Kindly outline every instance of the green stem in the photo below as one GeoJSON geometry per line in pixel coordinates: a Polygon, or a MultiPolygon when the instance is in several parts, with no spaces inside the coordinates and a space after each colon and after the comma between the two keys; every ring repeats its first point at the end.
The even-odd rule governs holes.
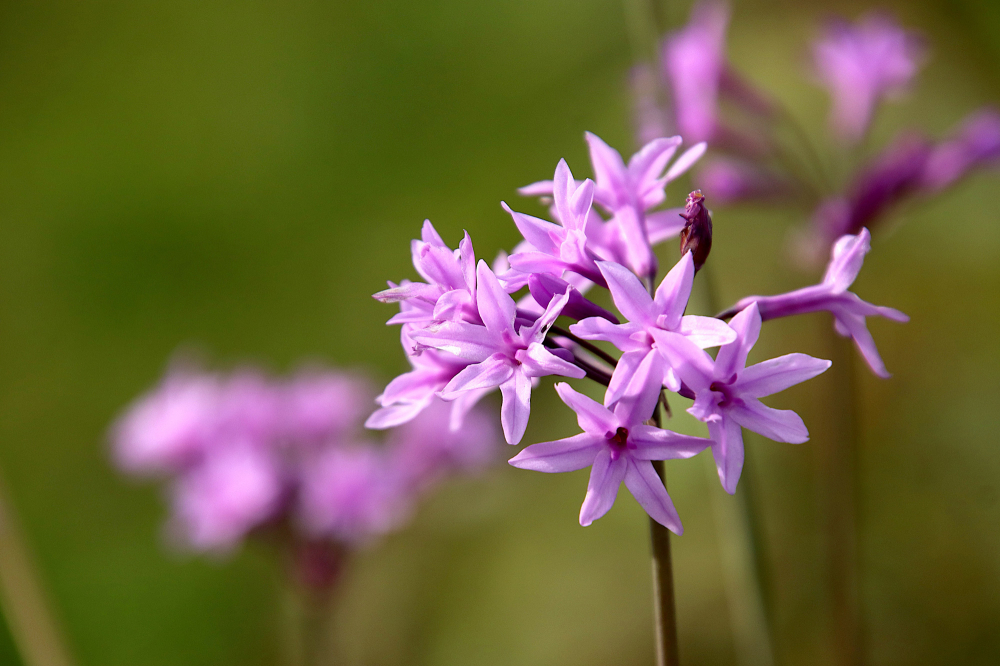
{"type": "Polygon", "coordinates": [[[14,640],[25,666],[69,666],[73,663],[48,604],[40,580],[14,513],[6,499],[5,490],[0,483],[0,600],[14,640]]]}

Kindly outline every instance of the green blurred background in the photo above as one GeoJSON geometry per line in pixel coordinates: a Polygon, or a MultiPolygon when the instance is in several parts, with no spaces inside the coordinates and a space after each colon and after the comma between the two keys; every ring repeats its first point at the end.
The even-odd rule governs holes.
{"type": "MultiPolygon", "coordinates": [[[[395,329],[382,325],[393,310],[369,298],[386,280],[411,276],[408,243],[428,216],[451,243],[467,228],[481,257],[512,246],[517,235],[499,200],[536,212],[514,189],[549,175],[560,156],[588,174],[582,131],[592,130],[627,153],[632,147],[626,77],[631,55],[622,3],[557,0],[381,2],[237,1],[105,2],[0,3],[0,471],[78,663],[96,666],[279,663],[283,595],[269,552],[251,547],[226,561],[184,558],[166,552],[159,531],[165,512],[158,489],[126,482],[110,467],[105,429],[125,404],[156,381],[178,346],[195,346],[222,368],[247,360],[284,373],[306,358],[370,369],[381,383],[406,367],[395,329]]],[[[860,366],[862,571],[868,648],[873,664],[1000,664],[1000,460],[997,431],[1000,396],[1000,209],[997,174],[976,176],[937,200],[903,209],[880,235],[856,286],[862,297],[911,314],[905,327],[878,320],[870,325],[894,378],[881,382],[860,366]]],[[[653,657],[647,523],[636,503],[624,493],[609,515],[585,530],[575,522],[587,474],[541,475],[503,467],[483,479],[452,484],[422,510],[413,527],[354,560],[342,595],[336,639],[347,664],[649,664],[653,657]]],[[[825,376],[770,402],[801,411],[814,440],[799,447],[749,440],[775,587],[777,653],[781,664],[828,664],[830,636],[821,523],[821,446],[836,384],[825,376]]],[[[908,124],[940,134],[975,106],[1000,98],[1000,5],[982,0],[925,0],[889,5],[930,40],[931,58],[906,104],[888,105],[875,126],[876,144],[908,124]]],[[[670,487],[687,532],[674,540],[682,657],[687,664],[736,664],[712,505],[711,462],[668,463],[670,487]]],[[[804,56],[820,15],[801,2],[737,1],[728,50],[738,69],[785,101],[818,139],[824,136],[825,96],[809,82],[804,56]]],[[[787,230],[803,220],[767,210],[718,209],[712,262],[723,300],[793,288],[811,279],[788,269],[783,252],[787,230]]],[[[800,351],[828,357],[827,318],[769,324],[754,357],[800,351]]],[[[569,435],[576,424],[551,391],[538,391],[526,441],[569,435]]],[[[2,634],[0,664],[19,664],[7,634],[2,634]]],[[[865,5],[830,2],[824,9],[856,17],[865,5]]],[[[683,414],[678,427],[699,432],[683,414]]]]}

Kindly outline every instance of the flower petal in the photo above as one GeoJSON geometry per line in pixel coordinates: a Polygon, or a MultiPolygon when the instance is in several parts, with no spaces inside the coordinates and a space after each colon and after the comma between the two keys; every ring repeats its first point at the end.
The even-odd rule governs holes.
{"type": "Polygon", "coordinates": [[[610,453],[606,447],[602,447],[593,462],[587,493],[580,512],[580,524],[587,527],[595,520],[603,516],[613,505],[620,486],[625,477],[627,466],[627,456],[621,456],[616,460],[612,461],[610,453]]]}
{"type": "Polygon", "coordinates": [[[743,369],[745,366],[748,354],[758,339],[761,325],[761,318],[755,301],[735,316],[731,321],[729,325],[737,335],[737,340],[721,347],[716,358],[716,377],[727,378],[743,369]]]}
{"type": "Polygon", "coordinates": [[[617,403],[628,389],[630,380],[635,374],[643,360],[648,356],[650,350],[639,350],[641,351],[627,352],[623,353],[619,359],[614,370],[605,395],[604,404],[610,407],[617,403]]]}
{"type": "Polygon", "coordinates": [[[514,334],[513,325],[516,313],[516,304],[499,282],[495,275],[486,262],[481,260],[477,267],[477,301],[480,315],[487,329],[492,333],[499,335],[506,333],[514,334]]]}
{"type": "Polygon", "coordinates": [[[662,389],[666,364],[662,356],[656,350],[650,350],[645,356],[628,380],[622,395],[615,404],[614,412],[622,426],[631,430],[635,426],[643,423],[652,417],[662,389]]]}
{"type": "Polygon", "coordinates": [[[665,176],[666,181],[670,182],[681,176],[697,162],[705,152],[708,145],[704,142],[700,142],[687,150],[675,161],[668,171],[665,176]]]}
{"type": "Polygon", "coordinates": [[[727,415],[744,427],[775,441],[791,443],[802,443],[808,440],[808,432],[801,418],[792,410],[779,410],[768,407],[756,399],[746,399],[743,405],[733,405],[726,410],[727,415]]]}
{"type": "Polygon", "coordinates": [[[838,294],[847,290],[855,280],[862,267],[865,255],[870,251],[870,234],[867,228],[863,228],[858,234],[841,236],[836,242],[832,249],[831,258],[823,279],[822,284],[830,288],[832,293],[838,294]]]}
{"type": "Polygon", "coordinates": [[[734,388],[743,396],[758,398],[773,394],[819,375],[831,366],[831,361],[816,358],[800,353],[793,353],[759,363],[748,367],[740,373],[734,388]]]}
{"type": "Polygon", "coordinates": [[[533,342],[527,348],[516,352],[515,359],[522,364],[523,370],[528,377],[539,377],[551,375],[557,375],[576,378],[582,378],[586,376],[586,372],[575,365],[555,355],[538,342],[533,342]]]}
{"type": "Polygon", "coordinates": [[[650,329],[657,350],[665,359],[668,365],[685,384],[696,393],[706,391],[716,375],[716,364],[710,356],[685,336],[659,329],[650,329]]]}
{"type": "Polygon", "coordinates": [[[604,207],[616,207],[627,197],[626,168],[624,162],[619,153],[594,134],[586,131],[585,138],[588,144],[591,161],[597,187],[595,193],[597,199],[604,207]]]}
{"type": "Polygon", "coordinates": [[[561,235],[565,233],[563,228],[556,224],[528,215],[511,210],[505,203],[501,202],[502,207],[510,214],[515,224],[525,240],[538,251],[548,254],[558,254],[561,235]]]}
{"type": "Polygon", "coordinates": [[[602,447],[603,437],[596,437],[589,433],[581,433],[569,438],[530,445],[508,461],[510,465],[518,468],[549,473],[572,472],[592,465],[602,447]]]}
{"type": "Polygon", "coordinates": [[[485,327],[465,322],[444,322],[433,324],[427,328],[412,332],[411,337],[415,342],[431,347],[445,351],[465,360],[473,362],[481,362],[502,348],[500,339],[485,327]]]}
{"type": "Polygon", "coordinates": [[[501,411],[501,423],[506,441],[512,445],[520,442],[526,429],[530,413],[530,403],[531,381],[523,372],[516,369],[512,376],[500,386],[503,401],[501,411]]]}
{"type": "Polygon", "coordinates": [[[645,350],[649,346],[630,337],[643,329],[635,323],[615,324],[603,318],[597,317],[591,317],[569,326],[571,333],[583,339],[590,340],[603,340],[611,343],[622,352],[645,350]]]}
{"type": "Polygon", "coordinates": [[[664,278],[656,291],[655,300],[657,313],[665,315],[665,319],[659,326],[667,330],[675,330],[679,327],[690,296],[694,277],[694,265],[691,253],[687,252],[675,265],[664,278]]]}
{"type": "Polygon", "coordinates": [[[738,334],[727,324],[718,318],[692,315],[682,316],[677,332],[685,336],[700,348],[707,348],[729,344],[736,340],[738,334]]]}
{"type": "Polygon", "coordinates": [[[662,481],[649,461],[628,459],[624,483],[635,499],[652,519],[679,535],[683,533],[681,521],[662,481]]]}
{"type": "Polygon", "coordinates": [[[655,245],[678,236],[686,224],[686,220],[680,215],[684,208],[672,208],[646,214],[646,226],[650,244],[655,245]]]}
{"type": "Polygon", "coordinates": [[[731,418],[724,416],[719,421],[708,421],[708,429],[713,442],[712,451],[723,488],[730,494],[734,494],[739,479],[741,474],[744,461],[744,450],[742,432],[739,424],[731,418]]]}
{"type": "Polygon", "coordinates": [[[576,413],[579,426],[586,432],[603,437],[614,432],[618,426],[618,422],[611,411],[604,406],[585,395],[576,391],[568,384],[564,382],[559,382],[554,385],[556,391],[564,403],[576,413]]]}
{"type": "Polygon", "coordinates": [[[629,453],[635,458],[641,460],[653,460],[686,459],[698,454],[713,443],[711,439],[680,434],[669,430],[645,425],[637,425],[629,430],[629,441],[638,445],[629,453]]]}
{"type": "Polygon", "coordinates": [[[616,307],[628,320],[643,325],[653,325],[653,301],[637,277],[629,270],[620,264],[602,261],[597,264],[607,283],[616,307]]]}
{"type": "Polygon", "coordinates": [[[882,378],[887,378],[891,377],[878,351],[873,338],[867,328],[865,317],[845,312],[834,311],[838,331],[842,336],[846,330],[854,342],[856,347],[874,374],[882,378]]]}
{"type": "Polygon", "coordinates": [[[480,363],[467,366],[453,378],[441,391],[441,397],[446,400],[456,399],[462,391],[478,389],[494,388],[509,380],[514,372],[514,365],[511,359],[504,354],[496,353],[480,363]]]}

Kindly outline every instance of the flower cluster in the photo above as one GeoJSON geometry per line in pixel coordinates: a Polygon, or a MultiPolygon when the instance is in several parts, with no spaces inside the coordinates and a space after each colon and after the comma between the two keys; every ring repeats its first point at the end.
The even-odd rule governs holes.
{"type": "Polygon", "coordinates": [[[136,401],[113,427],[112,437],[117,465],[131,475],[167,478],[172,508],[170,535],[194,550],[223,551],[233,548],[250,533],[270,527],[292,529],[301,543],[331,543],[340,548],[354,548],[404,524],[418,498],[449,473],[478,470],[493,459],[496,436],[492,420],[480,410],[467,414],[462,431],[449,431],[450,406],[436,399],[429,402],[418,418],[390,432],[382,444],[365,439],[361,421],[370,410],[372,395],[368,382],[357,375],[318,369],[305,370],[288,380],[274,380],[255,370],[240,370],[227,376],[181,367],[171,370],[156,388],[136,401]]]}
{"type": "Polygon", "coordinates": [[[874,313],[905,321],[901,312],[868,304],[848,291],[869,249],[867,230],[839,239],[822,284],[774,297],[749,296],[719,318],[686,314],[697,270],[706,262],[712,243],[712,220],[701,191],[691,192],[683,209],[662,209],[666,185],[689,169],[704,152],[705,144],[696,144],[671,163],[681,138],[655,138],[626,162],[616,150],[587,133],[594,178],[577,181],[564,160],[559,162],[552,179],[521,188],[521,194],[540,197],[550,210],[552,221],[517,212],[502,204],[524,239],[510,254],[502,253],[492,266],[476,260],[467,231],[457,249],[450,249],[427,221],[420,240],[413,241],[413,264],[423,281],[392,283],[374,298],[399,304],[400,310],[388,323],[402,325],[402,343],[414,369],[392,381],[379,398],[381,407],[367,422],[377,428],[412,419],[436,399],[451,401],[451,428],[461,429],[467,410],[486,392],[499,388],[502,395],[501,423],[508,444],[520,443],[529,419],[531,393],[542,376],[590,378],[606,388],[600,403],[559,382],[554,386],[561,400],[577,414],[581,434],[528,446],[509,461],[514,467],[554,473],[591,467],[590,483],[579,519],[586,526],[610,510],[622,482],[653,519],[679,534],[682,524],[652,461],[686,458],[711,448],[724,490],[734,493],[743,465],[742,427],[781,442],[801,443],[809,439],[807,430],[797,413],[767,407],[760,399],[823,373],[831,362],[795,353],[746,366],[764,319],[822,310],[833,312],[839,332],[852,336],[877,374],[886,373],[863,320],[874,313]],[[666,401],[666,391],[694,401],[688,412],[707,425],[709,438],[683,435],[661,427],[659,404],[666,401]],[[681,258],[656,285],[657,263],[652,246],[680,235],[681,258]],[[608,291],[618,314],[601,308],[584,294],[602,288],[608,291]]]}
{"type": "Polygon", "coordinates": [[[898,97],[912,85],[926,54],[923,41],[883,13],[870,13],[853,24],[842,20],[830,20],[812,46],[814,79],[828,91],[831,101],[830,128],[838,146],[850,154],[828,161],[813,148],[792,115],[778,101],[737,74],[725,55],[725,37],[729,19],[729,7],[720,0],[703,0],[694,6],[688,25],[664,38],[660,80],[669,91],[672,109],[657,109],[649,76],[637,75],[636,104],[640,138],[649,134],[650,126],[666,129],[665,117],[673,116],[677,128],[687,136],[710,142],[713,149],[694,179],[718,203],[734,201],[765,201],[771,204],[801,207],[811,212],[811,224],[799,234],[793,248],[798,262],[817,265],[839,237],[875,227],[894,207],[910,199],[934,195],[977,168],[1000,164],[1000,111],[986,107],[970,114],[944,139],[934,140],[915,130],[904,130],[883,149],[867,155],[865,139],[881,102],[898,97]],[[853,164],[846,172],[836,172],[831,164],[853,164]]]}

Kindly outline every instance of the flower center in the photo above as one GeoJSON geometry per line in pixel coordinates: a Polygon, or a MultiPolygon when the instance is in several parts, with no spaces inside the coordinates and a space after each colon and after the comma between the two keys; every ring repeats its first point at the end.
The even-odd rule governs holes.
{"type": "Polygon", "coordinates": [[[616,431],[612,436],[608,437],[608,441],[610,445],[612,460],[617,460],[626,449],[627,448],[628,430],[623,427],[618,427],[616,431]]]}
{"type": "Polygon", "coordinates": [[[708,389],[721,395],[721,399],[717,403],[719,407],[725,408],[734,404],[740,404],[743,402],[738,398],[733,398],[732,385],[737,380],[737,375],[733,374],[727,381],[714,381],[710,385],[708,389]]]}

